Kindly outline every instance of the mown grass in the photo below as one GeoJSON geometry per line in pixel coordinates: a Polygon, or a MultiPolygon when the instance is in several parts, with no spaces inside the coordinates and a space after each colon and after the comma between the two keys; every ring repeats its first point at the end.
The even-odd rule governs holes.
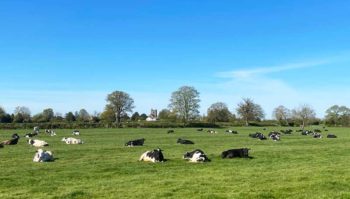
{"type": "MultiPolygon", "coordinates": [[[[148,198],[297,198],[350,198],[350,152],[349,147],[350,137],[349,128],[335,128],[328,131],[337,134],[338,139],[314,139],[309,136],[301,136],[299,132],[283,136],[281,142],[265,141],[249,138],[247,134],[263,130],[259,128],[233,128],[240,133],[236,135],[224,133],[225,129],[218,129],[219,134],[214,135],[203,132],[197,132],[195,128],[175,129],[175,134],[167,134],[167,129],[93,129],[81,130],[81,137],[86,143],[82,145],[67,145],[60,141],[63,136],[71,136],[71,130],[56,130],[57,136],[39,135],[38,139],[46,140],[51,145],[45,149],[54,151],[55,161],[48,163],[33,163],[32,159],[36,149],[28,145],[25,138],[21,138],[18,145],[10,146],[0,149],[0,198],[148,198]],[[138,162],[140,155],[147,150],[151,150],[157,147],[163,148],[165,157],[168,161],[158,164],[138,162]],[[182,158],[183,153],[197,148],[204,150],[212,161],[204,164],[196,164],[185,162],[182,158]],[[220,158],[221,152],[229,148],[251,147],[250,155],[255,158],[249,159],[233,159],[229,160],[220,158]],[[125,141],[145,137],[145,146],[132,148],[124,147],[125,141]],[[180,137],[194,141],[196,145],[179,145],[175,142],[180,137]]],[[[15,132],[23,136],[26,130],[0,130],[0,140],[8,139],[15,132]]],[[[269,128],[265,133],[279,128],[269,128]]]]}

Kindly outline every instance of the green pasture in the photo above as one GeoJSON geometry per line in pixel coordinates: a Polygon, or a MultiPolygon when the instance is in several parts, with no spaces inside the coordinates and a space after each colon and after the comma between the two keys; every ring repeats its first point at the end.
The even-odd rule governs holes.
{"type": "Polygon", "coordinates": [[[160,198],[205,198],[209,199],[220,198],[291,198],[295,199],[302,198],[350,198],[350,129],[344,128],[329,128],[329,132],[322,132],[324,139],[315,139],[310,136],[303,136],[295,132],[291,135],[283,135],[281,142],[275,142],[269,139],[265,141],[249,138],[247,134],[259,131],[267,135],[269,131],[282,129],[270,127],[265,131],[257,127],[230,128],[239,131],[238,135],[224,133],[226,129],[216,129],[219,134],[209,134],[205,131],[199,132],[194,128],[176,128],[174,134],[167,134],[167,129],[82,129],[80,138],[86,142],[82,145],[67,145],[61,141],[62,137],[71,137],[71,130],[56,130],[57,136],[51,137],[41,133],[37,138],[48,142],[50,146],[44,149],[53,151],[56,161],[48,163],[33,163],[32,160],[36,149],[28,144],[23,136],[29,130],[0,130],[0,140],[9,139],[13,133],[18,133],[21,137],[18,145],[0,148],[0,198],[29,198],[33,199],[48,198],[105,198],[139,198],[143,199],[160,198]],[[201,148],[210,158],[212,162],[196,164],[187,162],[182,159],[183,152],[201,148]],[[146,151],[161,147],[167,161],[163,163],[147,163],[138,161],[141,154],[146,151]],[[229,149],[247,147],[251,149],[250,154],[253,159],[221,159],[220,155],[222,151],[229,149]],[[146,138],[145,145],[141,147],[125,148],[124,143],[131,139],[146,138]],[[195,145],[180,145],[175,143],[178,138],[188,139],[194,141],[195,145]],[[324,138],[329,133],[334,133],[339,137],[335,139],[324,138]]]}

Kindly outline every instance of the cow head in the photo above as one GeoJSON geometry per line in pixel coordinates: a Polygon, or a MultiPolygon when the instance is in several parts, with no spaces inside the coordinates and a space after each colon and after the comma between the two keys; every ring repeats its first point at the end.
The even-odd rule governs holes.
{"type": "Polygon", "coordinates": [[[34,145],[32,144],[34,144],[34,140],[30,139],[28,140],[28,144],[34,145]]]}

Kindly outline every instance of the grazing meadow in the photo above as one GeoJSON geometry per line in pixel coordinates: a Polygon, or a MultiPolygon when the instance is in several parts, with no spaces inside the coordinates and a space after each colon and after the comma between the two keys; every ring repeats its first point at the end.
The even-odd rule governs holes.
{"type": "Polygon", "coordinates": [[[62,137],[72,137],[72,130],[56,130],[57,136],[52,137],[42,133],[34,139],[46,140],[50,145],[45,150],[50,150],[54,153],[55,161],[46,163],[32,163],[36,148],[28,144],[23,136],[29,130],[0,130],[1,141],[9,139],[13,133],[18,133],[21,137],[17,145],[0,148],[0,198],[63,198],[67,199],[72,198],[173,198],[288,198],[296,199],[301,198],[350,198],[350,128],[329,128],[328,132],[322,132],[323,139],[316,139],[311,136],[304,136],[295,131],[290,135],[282,135],[281,140],[276,142],[269,139],[262,141],[248,137],[248,133],[262,132],[267,136],[270,131],[284,129],[279,127],[269,127],[265,130],[260,127],[233,127],[229,128],[238,131],[238,135],[225,133],[226,128],[216,129],[217,134],[206,133],[206,129],[201,133],[194,128],[174,128],[175,133],[167,134],[167,129],[134,128],[114,129],[82,129],[80,137],[85,143],[81,145],[67,145],[61,141],[62,137]],[[167,161],[160,163],[139,162],[138,159],[143,152],[157,148],[161,148],[167,161]],[[241,159],[221,159],[220,155],[223,150],[244,147],[251,148],[249,155],[253,158],[241,159]],[[190,163],[182,159],[183,153],[201,148],[208,156],[211,162],[203,163],[190,163]],[[126,141],[145,137],[145,145],[138,147],[124,147],[126,141]],[[193,145],[181,145],[176,143],[178,138],[188,139],[196,143],[193,145]],[[331,139],[325,138],[328,133],[335,133],[339,138],[331,139]]]}

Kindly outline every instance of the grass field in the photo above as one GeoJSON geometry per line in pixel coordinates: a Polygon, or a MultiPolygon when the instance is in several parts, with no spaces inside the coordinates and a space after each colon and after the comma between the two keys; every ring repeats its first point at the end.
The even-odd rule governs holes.
{"type": "MultiPolygon", "coordinates": [[[[153,198],[311,198],[350,198],[350,129],[344,128],[330,128],[329,131],[337,135],[338,139],[315,139],[309,136],[303,136],[295,132],[291,135],[283,135],[281,142],[275,142],[271,140],[262,141],[248,137],[249,133],[260,131],[267,135],[270,130],[280,130],[280,128],[269,128],[263,132],[261,128],[243,128],[231,128],[238,131],[239,135],[224,134],[225,129],[218,129],[219,133],[215,135],[199,132],[192,128],[182,129],[175,129],[175,134],[167,134],[165,129],[91,129],[81,130],[81,137],[86,143],[82,145],[67,145],[60,141],[64,136],[71,136],[71,130],[56,130],[57,136],[38,135],[38,138],[46,141],[51,145],[45,149],[53,151],[56,161],[48,163],[33,163],[32,160],[36,149],[28,144],[23,136],[27,130],[0,130],[0,140],[6,140],[15,132],[22,136],[18,145],[5,147],[0,149],[0,198],[142,198],[146,199],[153,198]],[[182,158],[183,153],[197,148],[203,150],[212,161],[208,163],[197,164],[185,162],[182,158]],[[163,163],[147,163],[137,161],[141,154],[157,147],[161,148],[167,161],[163,163]],[[246,147],[251,148],[250,155],[255,158],[249,159],[220,159],[221,152],[228,149],[246,147]],[[145,146],[129,148],[124,146],[125,141],[145,137],[145,146]],[[196,145],[179,145],[175,142],[180,137],[194,141],[196,145]]],[[[326,131],[321,134],[326,135],[326,131]]]]}

